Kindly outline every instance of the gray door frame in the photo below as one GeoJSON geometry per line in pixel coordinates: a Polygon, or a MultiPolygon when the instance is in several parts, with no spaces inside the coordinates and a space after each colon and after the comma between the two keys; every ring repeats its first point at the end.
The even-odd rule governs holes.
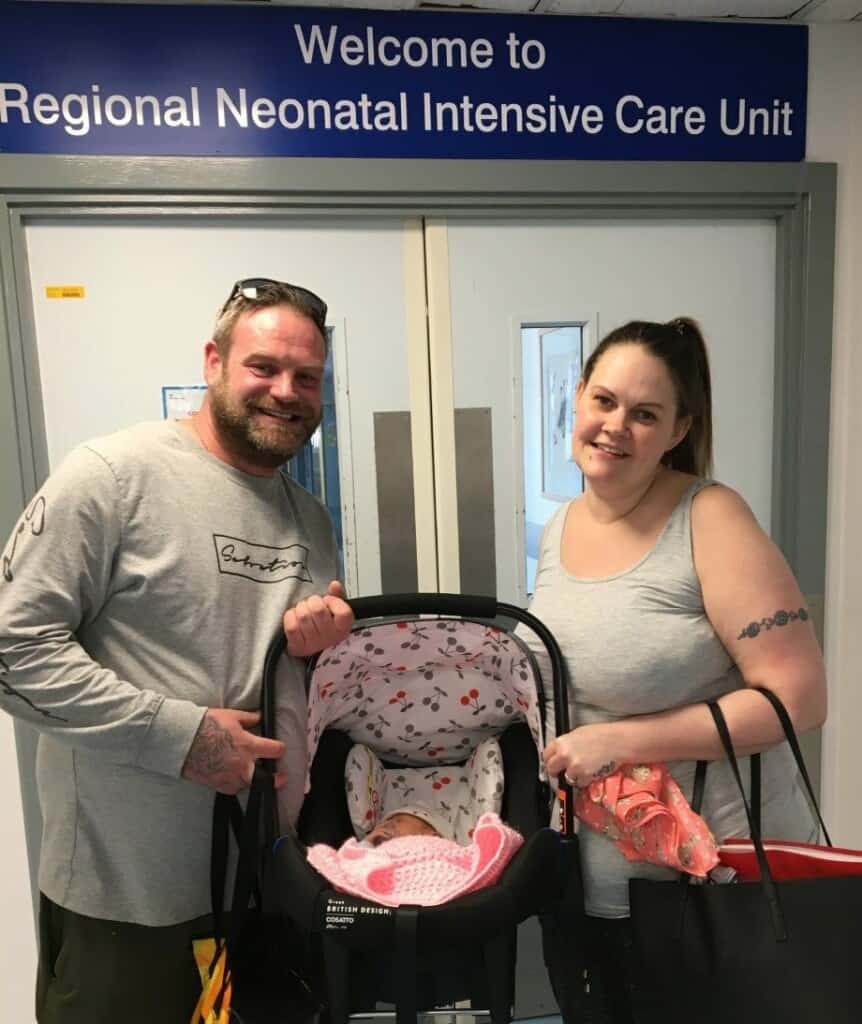
{"type": "MultiPolygon", "coordinates": [[[[382,214],[459,218],[553,216],[563,219],[773,219],[776,224],[776,312],[772,508],[773,535],[794,570],[822,632],[827,512],[827,478],[832,336],[836,189],[835,164],[369,160],[242,158],[0,156],[0,439],[0,535],[7,537],[23,507],[47,474],[48,464],[24,228],[28,219],[115,215],[150,217],[167,214],[256,216],[382,214]]],[[[32,781],[33,735],[20,725],[16,730],[31,870],[37,862],[40,825],[32,781]]]]}

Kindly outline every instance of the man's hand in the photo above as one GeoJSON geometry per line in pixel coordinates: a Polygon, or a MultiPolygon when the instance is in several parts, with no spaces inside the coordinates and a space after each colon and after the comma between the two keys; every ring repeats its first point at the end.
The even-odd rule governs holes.
{"type": "MultiPolygon", "coordinates": [[[[259,723],[260,713],[231,709],[209,708],[203,719],[184,763],[182,776],[226,794],[235,794],[250,784],[254,773],[255,761],[259,759],[278,759],[284,754],[284,742],[258,736],[248,730],[259,723]]],[[[275,774],[276,789],[285,783],[284,774],[275,774]]]]}
{"type": "Polygon", "coordinates": [[[301,601],[285,613],[283,623],[288,653],[296,657],[305,657],[316,653],[343,640],[349,635],[354,619],[353,611],[345,599],[346,595],[340,582],[332,581],[325,596],[314,595],[301,601]]]}

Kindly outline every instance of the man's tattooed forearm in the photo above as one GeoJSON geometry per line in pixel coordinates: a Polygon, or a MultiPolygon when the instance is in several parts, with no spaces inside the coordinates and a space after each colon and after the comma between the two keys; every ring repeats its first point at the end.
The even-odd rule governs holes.
{"type": "Polygon", "coordinates": [[[785,626],[796,621],[805,621],[809,620],[809,614],[804,607],[797,610],[778,610],[770,617],[766,617],[758,621],[753,621],[743,628],[737,639],[755,638],[764,630],[768,631],[775,627],[785,626]]]}
{"type": "Polygon", "coordinates": [[[210,774],[223,769],[234,751],[234,746],[231,734],[207,715],[204,719],[189,751],[185,765],[185,770],[205,774],[210,774]]]}

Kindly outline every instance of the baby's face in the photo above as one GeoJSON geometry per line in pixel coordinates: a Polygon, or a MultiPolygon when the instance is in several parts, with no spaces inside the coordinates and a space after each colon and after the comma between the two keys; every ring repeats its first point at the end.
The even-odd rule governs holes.
{"type": "Polygon", "coordinates": [[[382,843],[394,838],[419,835],[438,836],[438,831],[425,821],[417,816],[409,813],[397,813],[390,816],[367,834],[365,838],[367,842],[376,847],[382,843]]]}

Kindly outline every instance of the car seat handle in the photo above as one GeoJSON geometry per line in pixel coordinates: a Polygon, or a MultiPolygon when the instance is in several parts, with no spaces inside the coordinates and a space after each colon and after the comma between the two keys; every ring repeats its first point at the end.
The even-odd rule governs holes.
{"type": "Polygon", "coordinates": [[[425,614],[484,619],[494,619],[498,613],[498,601],[492,597],[446,593],[423,592],[381,595],[347,599],[357,619],[366,619],[392,616],[425,614]]]}

